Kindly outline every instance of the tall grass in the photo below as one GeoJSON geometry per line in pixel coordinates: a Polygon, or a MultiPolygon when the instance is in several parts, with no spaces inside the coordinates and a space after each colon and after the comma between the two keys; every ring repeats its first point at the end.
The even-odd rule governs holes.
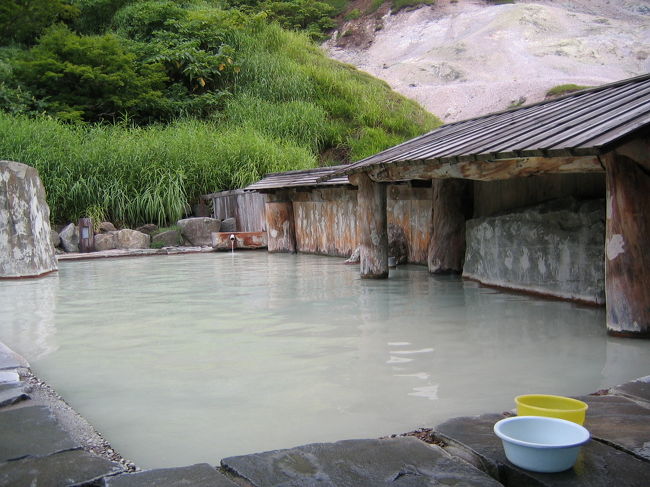
{"type": "Polygon", "coordinates": [[[53,120],[4,115],[0,119],[0,153],[4,159],[16,160],[37,168],[46,188],[53,221],[74,221],[87,213],[97,213],[97,207],[104,209],[105,216],[115,222],[133,226],[148,222],[165,225],[182,217],[188,202],[195,201],[199,195],[222,189],[244,186],[259,179],[266,173],[313,166],[317,163],[312,152],[291,142],[279,140],[249,129],[216,127],[212,124],[195,121],[180,122],[163,127],[131,128],[109,125],[87,128],[69,125],[53,120]]]}

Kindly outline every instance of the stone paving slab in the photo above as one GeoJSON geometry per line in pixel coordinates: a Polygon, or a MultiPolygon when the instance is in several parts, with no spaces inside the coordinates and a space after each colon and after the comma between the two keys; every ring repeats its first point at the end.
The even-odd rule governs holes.
{"type": "Polygon", "coordinates": [[[0,463],[0,485],[7,486],[44,486],[51,487],[84,484],[97,480],[106,475],[114,474],[124,471],[119,465],[103,458],[81,450],[70,450],[42,457],[28,457],[18,460],[0,463]]]}
{"type": "Polygon", "coordinates": [[[584,396],[576,398],[585,402],[589,405],[586,417],[585,426],[590,432],[593,438],[599,439],[609,444],[650,461],[650,409],[641,406],[635,402],[622,396],[610,395],[584,396]]]}
{"type": "Polygon", "coordinates": [[[613,393],[621,394],[632,397],[636,399],[645,401],[649,403],[648,405],[650,408],[650,376],[646,376],[615,387],[612,390],[613,393]]]}
{"type": "Polygon", "coordinates": [[[100,251],[85,253],[66,253],[57,255],[57,261],[76,260],[82,260],[106,258],[146,256],[165,255],[175,255],[193,253],[210,253],[215,251],[212,247],[206,247],[195,246],[191,247],[165,247],[161,249],[119,249],[100,251]]]}
{"type": "Polygon", "coordinates": [[[493,432],[494,423],[504,417],[497,414],[490,414],[480,416],[455,418],[445,422],[435,428],[433,434],[435,438],[451,444],[455,449],[464,450],[468,453],[477,457],[473,463],[481,463],[492,473],[497,471],[499,480],[506,485],[522,487],[584,487],[609,487],[613,486],[640,487],[648,487],[650,477],[650,464],[624,452],[594,440],[583,446],[576,465],[571,469],[564,472],[549,474],[530,472],[514,466],[506,459],[500,439],[493,432]]]}
{"type": "Polygon", "coordinates": [[[17,382],[19,383],[0,384],[0,408],[11,405],[24,400],[30,399],[30,397],[26,390],[25,384],[22,382],[17,382]]]}
{"type": "Polygon", "coordinates": [[[400,437],[391,439],[347,440],[334,443],[322,443],[306,445],[294,448],[227,458],[221,461],[222,466],[251,482],[256,487],[379,487],[384,486],[405,487],[462,485],[467,486],[495,487],[501,485],[486,474],[466,463],[450,456],[439,447],[427,444],[413,437],[400,437]]]}
{"type": "Polygon", "coordinates": [[[21,368],[25,368],[29,366],[27,362],[21,357],[5,345],[0,342],[0,370],[21,368]]]}
{"type": "Polygon", "coordinates": [[[147,487],[151,486],[178,487],[192,486],[193,487],[237,487],[237,485],[210,465],[203,463],[184,467],[151,470],[105,478],[102,485],[105,487],[147,487]]]}
{"type": "Polygon", "coordinates": [[[26,456],[43,456],[64,450],[80,447],[59,424],[51,410],[45,406],[29,406],[8,410],[0,411],[0,461],[19,459],[26,456]]]}

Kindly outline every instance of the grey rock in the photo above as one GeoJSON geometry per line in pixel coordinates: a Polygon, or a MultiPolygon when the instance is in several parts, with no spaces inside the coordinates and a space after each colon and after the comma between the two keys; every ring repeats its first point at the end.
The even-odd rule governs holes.
{"type": "Polygon", "coordinates": [[[64,450],[78,448],[79,446],[59,424],[51,410],[45,406],[30,406],[0,411],[0,430],[2,434],[0,445],[0,462],[5,461],[19,459],[29,455],[34,456],[43,456],[64,450]]]}
{"type": "Polygon", "coordinates": [[[145,487],[154,486],[177,487],[189,486],[196,487],[237,487],[237,485],[210,465],[203,463],[185,467],[162,469],[157,469],[139,472],[131,474],[125,474],[113,477],[108,477],[103,480],[104,487],[145,487]]]}
{"type": "Polygon", "coordinates": [[[613,389],[614,392],[628,396],[648,402],[650,402],[650,376],[645,376],[618,386],[613,389]]]}
{"type": "Polygon", "coordinates": [[[147,234],[147,235],[152,236],[153,233],[158,230],[158,226],[154,224],[146,224],[137,228],[136,227],[136,231],[147,234]]]}
{"type": "Polygon", "coordinates": [[[0,343],[0,370],[22,368],[20,367],[28,368],[29,366],[28,362],[24,358],[17,354],[12,350],[1,342],[0,343]]]}
{"type": "Polygon", "coordinates": [[[152,237],[152,245],[163,244],[161,245],[165,247],[174,246],[179,246],[181,243],[181,233],[177,230],[169,230],[157,234],[152,237]]]}
{"type": "Polygon", "coordinates": [[[569,197],[502,215],[467,220],[466,227],[467,241],[463,276],[491,285],[540,293],[568,299],[580,300],[600,304],[605,303],[604,284],[604,231],[605,209],[604,200],[581,202],[569,197]]]}
{"type": "Polygon", "coordinates": [[[100,233],[107,233],[117,231],[116,227],[110,222],[101,222],[98,228],[100,233]]]}
{"type": "Polygon", "coordinates": [[[500,486],[497,482],[482,472],[460,460],[453,458],[437,446],[429,445],[413,437],[399,437],[390,439],[370,440],[347,440],[334,443],[311,444],[295,448],[227,458],[222,461],[222,465],[257,486],[309,487],[313,486],[326,487],[352,486],[356,487],[456,485],[473,486],[500,486]]]}
{"type": "Polygon", "coordinates": [[[36,277],[58,269],[52,240],[49,220],[50,211],[46,201],[45,191],[36,169],[21,163],[6,161],[0,161],[0,227],[0,277],[36,277]]]}
{"type": "Polygon", "coordinates": [[[214,232],[219,232],[221,223],[218,219],[203,217],[181,219],[177,223],[180,229],[182,235],[192,246],[212,246],[211,234],[214,232]]]}
{"type": "Polygon", "coordinates": [[[389,256],[395,257],[396,264],[405,264],[408,260],[409,249],[407,237],[402,227],[394,224],[388,224],[388,236],[389,248],[388,250],[389,256]]]}
{"type": "Polygon", "coordinates": [[[103,233],[95,235],[94,240],[94,245],[95,251],[114,250],[117,246],[116,232],[111,232],[109,233],[103,233]]]}
{"type": "Polygon", "coordinates": [[[587,413],[585,425],[593,437],[645,459],[650,460],[650,409],[642,406],[633,401],[623,397],[612,395],[604,395],[600,396],[588,396],[578,397],[578,399],[587,403],[589,407],[587,413]]]}
{"type": "Polygon", "coordinates": [[[3,407],[15,404],[22,401],[30,399],[30,397],[26,391],[24,383],[21,382],[13,384],[0,384],[0,408],[3,407]]]}
{"type": "Polygon", "coordinates": [[[61,245],[66,252],[79,252],[79,233],[77,228],[72,222],[62,229],[59,233],[61,245]]]}
{"type": "Polygon", "coordinates": [[[53,246],[55,247],[59,247],[61,243],[61,240],[59,235],[56,231],[52,229],[51,232],[51,241],[53,246]]]}
{"type": "Polygon", "coordinates": [[[445,449],[473,464],[478,464],[505,485],[515,485],[519,487],[549,487],[553,486],[590,487],[607,487],[615,485],[623,485],[631,487],[641,487],[647,485],[647,480],[650,476],[650,464],[624,452],[594,440],[583,446],[574,467],[564,472],[545,474],[527,471],[513,465],[506,459],[500,439],[493,433],[493,425],[504,416],[495,414],[481,415],[483,416],[454,418],[436,427],[433,436],[447,444],[445,449]]]}
{"type": "Polygon", "coordinates": [[[236,222],[235,218],[230,217],[232,218],[227,218],[221,221],[220,232],[227,232],[231,233],[236,232],[236,222]]]}
{"type": "Polygon", "coordinates": [[[121,249],[140,249],[149,248],[150,244],[150,236],[135,230],[127,229],[117,231],[114,235],[116,240],[116,248],[121,249]]]}
{"type": "Polygon", "coordinates": [[[0,464],[0,485],[13,486],[63,486],[85,484],[101,479],[104,475],[113,475],[124,471],[119,465],[103,458],[81,450],[65,451],[42,457],[29,457],[19,460],[0,464]]]}

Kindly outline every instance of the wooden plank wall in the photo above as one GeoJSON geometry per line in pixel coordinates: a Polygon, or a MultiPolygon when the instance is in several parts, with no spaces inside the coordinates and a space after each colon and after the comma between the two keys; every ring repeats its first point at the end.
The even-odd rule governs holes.
{"type": "Polygon", "coordinates": [[[265,194],[250,192],[245,192],[242,190],[231,190],[210,195],[213,206],[213,217],[222,220],[226,218],[234,217],[236,221],[236,230],[240,232],[255,232],[266,231],[265,205],[267,198],[265,194]]]}

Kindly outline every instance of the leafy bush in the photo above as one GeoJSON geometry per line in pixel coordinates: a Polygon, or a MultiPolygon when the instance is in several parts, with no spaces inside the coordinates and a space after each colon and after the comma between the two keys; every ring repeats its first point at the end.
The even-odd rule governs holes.
{"type": "Polygon", "coordinates": [[[546,96],[549,97],[559,96],[573,92],[585,89],[590,88],[590,86],[585,86],[573,84],[562,84],[552,88],[547,91],[546,96]]]}
{"type": "Polygon", "coordinates": [[[66,0],[1,0],[0,5],[0,44],[17,43],[32,44],[46,28],[54,23],[61,21],[70,21],[78,15],[78,10],[66,0]]]}
{"type": "Polygon", "coordinates": [[[346,14],[344,17],[345,20],[353,20],[357,19],[361,17],[361,12],[357,7],[346,14]]]}

